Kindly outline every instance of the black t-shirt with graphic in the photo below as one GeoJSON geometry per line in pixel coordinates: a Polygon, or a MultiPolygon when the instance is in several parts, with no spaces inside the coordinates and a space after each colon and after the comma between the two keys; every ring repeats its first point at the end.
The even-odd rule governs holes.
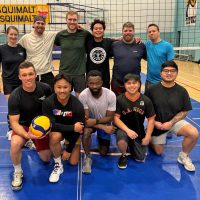
{"type": "Polygon", "coordinates": [[[62,105],[58,100],[56,94],[53,94],[47,98],[43,103],[42,110],[43,110],[43,114],[49,117],[51,121],[52,125],[52,131],[57,132],[61,132],[64,138],[68,140],[70,144],[69,145],[67,149],[68,152],[72,152],[73,149],[76,142],[80,135],[79,133],[74,132],[74,124],[77,122],[82,122],[84,123],[85,118],[85,114],[83,106],[81,103],[75,96],[71,95],[66,105],[62,105]]]}
{"type": "Polygon", "coordinates": [[[86,49],[87,54],[87,58],[86,69],[87,73],[92,70],[97,70],[101,72],[103,77],[103,86],[109,88],[110,78],[109,59],[112,55],[111,54],[111,45],[114,40],[113,40],[109,38],[102,38],[104,39],[100,42],[96,42],[95,43],[94,38],[90,38],[87,42],[86,49]]]}
{"type": "Polygon", "coordinates": [[[124,93],[118,96],[117,99],[116,113],[120,115],[120,120],[130,129],[134,131],[138,134],[138,139],[141,139],[145,137],[144,123],[145,117],[147,118],[151,117],[156,114],[155,113],[152,102],[151,101],[148,97],[142,94],[141,94],[139,98],[135,101],[134,102],[128,99],[124,93]]]}

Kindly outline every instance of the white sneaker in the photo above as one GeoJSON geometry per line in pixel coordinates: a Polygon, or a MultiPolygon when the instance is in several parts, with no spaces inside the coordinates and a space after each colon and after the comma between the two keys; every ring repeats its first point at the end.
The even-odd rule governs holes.
{"type": "Polygon", "coordinates": [[[185,169],[189,171],[195,171],[195,167],[193,163],[192,164],[192,160],[188,157],[190,156],[186,156],[183,152],[180,152],[177,160],[180,164],[183,164],[185,169]]]}
{"type": "Polygon", "coordinates": [[[31,149],[34,149],[35,151],[36,148],[32,140],[30,138],[24,145],[24,147],[31,149]]]}
{"type": "Polygon", "coordinates": [[[87,155],[86,157],[85,155],[83,166],[82,172],[86,174],[91,174],[91,170],[92,172],[91,168],[92,164],[92,160],[91,155],[87,155]]]}
{"type": "Polygon", "coordinates": [[[12,130],[8,130],[10,131],[7,131],[6,136],[8,140],[11,140],[12,132],[12,130]]]}
{"type": "Polygon", "coordinates": [[[55,183],[59,181],[60,175],[61,174],[62,174],[64,170],[63,169],[63,165],[59,165],[59,163],[55,163],[54,168],[54,169],[51,174],[49,178],[49,182],[55,183]]]}
{"type": "Polygon", "coordinates": [[[20,172],[14,172],[13,175],[13,179],[11,185],[12,190],[17,191],[21,189],[22,187],[22,182],[23,172],[22,171],[20,172]]]}

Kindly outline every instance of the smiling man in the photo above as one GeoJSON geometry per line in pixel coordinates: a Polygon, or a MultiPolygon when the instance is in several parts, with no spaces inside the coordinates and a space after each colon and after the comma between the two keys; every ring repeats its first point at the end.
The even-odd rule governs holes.
{"type": "Polygon", "coordinates": [[[78,24],[79,16],[77,12],[72,10],[70,10],[66,15],[66,17],[67,29],[64,30],[58,33],[55,39],[55,45],[60,46],[61,48],[61,55],[59,72],[65,73],[71,76],[72,80],[72,86],[73,88],[76,93],[77,97],[84,88],[85,90],[85,84],[86,62],[86,49],[85,47],[86,43],[86,39],[91,35],[88,31],[84,30],[80,30],[76,28],[78,28],[78,24]]]}
{"type": "Polygon", "coordinates": [[[19,44],[21,44],[26,50],[27,58],[26,60],[32,63],[35,67],[37,75],[37,80],[49,84],[53,90],[53,79],[54,77],[52,71],[53,71],[52,52],[55,37],[57,33],[58,32],[52,31],[45,31],[46,22],[45,17],[37,15],[39,16],[35,16],[33,26],[34,30],[30,33],[26,34],[19,40],[19,44]]]}
{"type": "MultiPolygon", "coordinates": [[[[26,140],[32,139],[28,133],[29,131],[29,127],[33,118],[37,116],[42,114],[42,102],[45,98],[51,94],[51,88],[46,83],[36,82],[36,72],[34,67],[32,63],[28,62],[22,62],[19,67],[19,78],[23,84],[15,89],[11,94],[8,101],[8,111],[12,132],[10,152],[11,159],[13,163],[14,170],[12,183],[11,185],[13,190],[20,190],[22,187],[22,182],[23,172],[21,164],[22,154],[22,149],[23,145],[28,141],[26,140]]],[[[39,140],[33,140],[37,150],[38,154],[42,160],[46,162],[50,160],[51,153],[49,147],[49,137],[44,138],[39,140]]]]}
{"type": "Polygon", "coordinates": [[[134,26],[135,25],[130,22],[126,22],[123,26],[122,31],[123,38],[121,41],[117,41],[113,42],[112,47],[112,48],[114,59],[113,73],[112,78],[111,87],[115,94],[118,95],[121,93],[125,92],[125,90],[123,80],[124,76],[129,73],[132,73],[140,76],[141,68],[141,58],[146,59],[146,48],[144,44],[142,43],[137,43],[134,37],[135,33],[135,29],[134,26]]]}
{"type": "Polygon", "coordinates": [[[140,93],[141,82],[139,77],[140,76],[128,73],[124,78],[124,85],[126,92],[121,94],[117,98],[117,103],[116,110],[114,118],[114,122],[118,129],[116,132],[117,141],[117,145],[119,149],[122,154],[118,161],[118,167],[121,169],[125,169],[127,166],[127,150],[128,146],[131,154],[132,158],[139,162],[144,162],[146,157],[146,147],[149,143],[151,138],[152,130],[153,132],[155,114],[152,102],[148,97],[140,93]],[[147,123],[146,132],[145,134],[144,125],[145,116],[147,119],[147,123]]]}
{"type": "Polygon", "coordinates": [[[58,182],[61,174],[63,173],[63,166],[61,160],[61,146],[60,142],[64,139],[67,140],[67,147],[62,158],[64,160],[69,160],[70,165],[77,165],[79,160],[80,154],[80,134],[83,133],[85,115],[84,111],[83,106],[80,102],[75,96],[71,95],[71,78],[67,75],[62,73],[55,76],[54,87],[55,94],[53,94],[43,102],[42,110],[43,108],[43,114],[49,117],[51,121],[52,125],[50,136],[50,148],[53,154],[55,163],[54,168],[48,180],[53,183],[58,182]]]}
{"type": "Polygon", "coordinates": [[[164,145],[166,142],[167,133],[172,132],[179,136],[183,136],[184,138],[182,144],[182,150],[179,154],[178,158],[178,162],[184,165],[185,169],[189,171],[195,171],[195,167],[190,158],[189,159],[189,154],[194,147],[198,139],[199,135],[197,129],[185,120],[183,119],[188,115],[188,111],[192,109],[190,99],[186,89],[176,83],[175,80],[178,74],[178,68],[177,64],[173,61],[168,61],[163,63],[161,69],[161,74],[162,80],[158,83],[151,86],[145,93],[152,101],[155,108],[156,115],[155,122],[155,127],[153,132],[151,141],[151,145],[156,154],[161,155],[164,150],[164,145]]]}
{"type": "Polygon", "coordinates": [[[93,37],[92,37],[88,40],[86,45],[87,53],[87,64],[86,62],[87,73],[92,70],[97,70],[101,72],[103,77],[103,87],[110,89],[110,77],[109,58],[112,56],[111,51],[111,47],[113,40],[109,38],[104,38],[104,34],[106,26],[104,21],[99,19],[95,19],[91,24],[91,28],[93,37]]]}

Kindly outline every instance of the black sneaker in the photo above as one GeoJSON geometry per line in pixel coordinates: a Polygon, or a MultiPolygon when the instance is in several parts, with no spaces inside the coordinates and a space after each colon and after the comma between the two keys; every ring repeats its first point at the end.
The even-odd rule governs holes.
{"type": "Polygon", "coordinates": [[[121,156],[118,161],[118,167],[121,169],[126,169],[127,167],[127,161],[128,159],[126,155],[121,155],[121,156]]]}

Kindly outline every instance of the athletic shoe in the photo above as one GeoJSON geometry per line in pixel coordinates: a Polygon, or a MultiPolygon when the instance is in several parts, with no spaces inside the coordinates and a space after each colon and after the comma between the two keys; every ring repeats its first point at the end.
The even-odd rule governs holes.
{"type": "Polygon", "coordinates": [[[10,131],[7,131],[6,136],[8,140],[11,140],[12,132],[12,130],[8,130],[10,131]]]}
{"type": "Polygon", "coordinates": [[[192,160],[188,157],[190,156],[186,156],[183,152],[180,152],[177,160],[180,164],[183,164],[185,169],[189,171],[195,171],[195,167],[193,163],[192,164],[192,160]]]}
{"type": "Polygon", "coordinates": [[[91,168],[92,164],[92,160],[91,155],[86,155],[84,159],[83,167],[82,172],[86,174],[91,174],[91,170],[92,172],[91,168]]]}
{"type": "Polygon", "coordinates": [[[24,145],[24,147],[31,149],[34,149],[35,151],[36,148],[32,140],[30,138],[24,145]]]}
{"type": "Polygon", "coordinates": [[[22,171],[20,172],[14,172],[13,175],[13,179],[11,185],[11,187],[13,191],[17,191],[21,189],[22,187],[22,182],[23,172],[22,171]]]}
{"type": "Polygon", "coordinates": [[[126,169],[127,167],[127,163],[128,159],[126,155],[121,155],[121,156],[118,161],[118,167],[121,169],[126,169]]]}
{"type": "Polygon", "coordinates": [[[64,169],[63,170],[63,165],[59,165],[59,163],[55,163],[54,168],[54,169],[51,174],[49,178],[49,182],[55,183],[59,181],[60,175],[61,174],[63,173],[64,169]]]}

